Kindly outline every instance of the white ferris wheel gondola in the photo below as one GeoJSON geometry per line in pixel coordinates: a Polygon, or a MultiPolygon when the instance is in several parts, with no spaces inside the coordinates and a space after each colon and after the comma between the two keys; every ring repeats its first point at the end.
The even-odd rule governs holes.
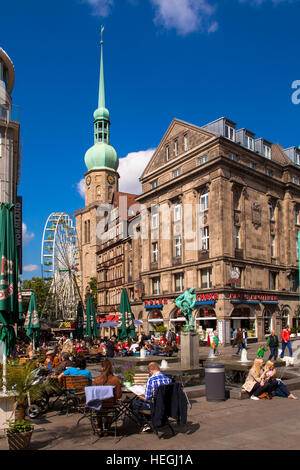
{"type": "Polygon", "coordinates": [[[48,218],[44,227],[41,251],[41,264],[42,276],[44,280],[49,280],[50,284],[49,294],[49,298],[53,299],[55,311],[55,316],[65,319],[74,318],[77,304],[79,299],[78,280],[78,272],[80,272],[80,265],[81,257],[77,242],[76,230],[73,218],[68,213],[51,213],[48,218]]]}

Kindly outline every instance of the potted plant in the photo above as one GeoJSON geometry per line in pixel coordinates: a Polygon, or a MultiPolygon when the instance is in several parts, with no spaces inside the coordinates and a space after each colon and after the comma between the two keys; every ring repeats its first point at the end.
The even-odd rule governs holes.
{"type": "Polygon", "coordinates": [[[129,366],[125,367],[124,374],[124,384],[128,389],[132,384],[134,379],[135,373],[135,372],[132,366],[131,365],[127,365],[129,366]]]}
{"type": "Polygon", "coordinates": [[[20,421],[9,420],[7,421],[8,427],[6,430],[6,435],[8,442],[9,450],[25,450],[29,448],[31,440],[33,429],[34,428],[30,421],[24,419],[20,421]]]}
{"type": "Polygon", "coordinates": [[[297,334],[297,336],[300,336],[300,327],[298,327],[297,334]]]}
{"type": "MultiPolygon", "coordinates": [[[[43,380],[36,374],[37,365],[35,359],[22,364],[7,364],[6,375],[6,391],[14,393],[16,404],[16,408],[15,417],[17,422],[21,422],[24,420],[28,403],[28,394],[32,402],[43,398],[46,391],[58,391],[58,383],[53,381],[43,380]]],[[[1,375],[0,386],[3,387],[3,378],[1,375]]]]}

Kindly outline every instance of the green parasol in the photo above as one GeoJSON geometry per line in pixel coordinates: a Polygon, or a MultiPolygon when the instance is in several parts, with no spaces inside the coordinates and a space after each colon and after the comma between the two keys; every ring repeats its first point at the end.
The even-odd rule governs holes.
{"type": "Polygon", "coordinates": [[[22,303],[20,279],[15,238],[14,217],[14,205],[9,203],[0,203],[0,257],[1,261],[0,278],[0,339],[4,344],[4,356],[6,361],[6,356],[12,354],[16,339],[15,331],[13,325],[21,318],[22,308],[22,303]]]}
{"type": "Polygon", "coordinates": [[[92,296],[88,295],[86,311],[86,321],[85,336],[93,337],[97,337],[98,335],[97,324],[95,312],[93,304],[92,296]],[[92,325],[92,320],[93,322],[93,328],[92,325]]]}
{"type": "Polygon", "coordinates": [[[119,314],[118,337],[119,340],[123,340],[130,337],[135,340],[137,339],[135,330],[134,321],[134,317],[132,313],[130,304],[127,291],[124,287],[122,290],[120,305],[119,314]]]}
{"type": "Polygon", "coordinates": [[[75,326],[75,338],[78,339],[83,339],[83,319],[84,315],[83,314],[83,308],[82,303],[83,302],[79,301],[77,307],[77,314],[75,326]]]}
{"type": "Polygon", "coordinates": [[[36,340],[38,338],[40,331],[40,323],[37,308],[36,297],[34,292],[32,292],[29,305],[27,314],[25,319],[24,328],[26,329],[26,333],[27,335],[31,340],[33,344],[33,350],[35,350],[36,340]]]}

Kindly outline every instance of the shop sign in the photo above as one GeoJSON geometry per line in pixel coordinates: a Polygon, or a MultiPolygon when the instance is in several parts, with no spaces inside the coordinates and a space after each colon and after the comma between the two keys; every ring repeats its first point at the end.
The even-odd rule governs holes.
{"type": "Polygon", "coordinates": [[[278,301],[278,296],[274,295],[255,294],[239,293],[230,293],[229,298],[231,300],[258,300],[263,302],[264,301],[278,301]]]}
{"type": "Polygon", "coordinates": [[[168,302],[168,301],[165,297],[164,299],[160,299],[148,300],[144,301],[144,305],[147,306],[158,305],[167,304],[168,302]]]}
{"type": "Polygon", "coordinates": [[[197,294],[197,301],[201,301],[214,300],[218,300],[218,293],[207,293],[205,294],[197,294]]]}

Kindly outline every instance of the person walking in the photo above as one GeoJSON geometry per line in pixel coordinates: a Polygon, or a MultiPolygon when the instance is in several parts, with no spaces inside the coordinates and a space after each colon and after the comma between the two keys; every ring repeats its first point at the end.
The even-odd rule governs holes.
{"type": "Polygon", "coordinates": [[[282,351],[280,357],[282,360],[283,358],[286,347],[288,347],[290,357],[293,357],[292,349],[290,339],[291,332],[288,325],[286,327],[282,332],[281,336],[282,340],[282,351]]]}
{"type": "Polygon", "coordinates": [[[215,332],[215,334],[213,338],[214,352],[215,355],[220,355],[219,351],[218,353],[219,337],[217,332],[215,332]]]}
{"type": "Polygon", "coordinates": [[[276,335],[274,330],[272,330],[270,335],[267,340],[267,347],[269,348],[270,352],[269,359],[268,357],[269,362],[273,357],[276,362],[278,355],[279,340],[277,335],[276,335]]]}
{"type": "Polygon", "coordinates": [[[237,329],[234,329],[232,335],[233,340],[232,344],[232,348],[233,348],[235,347],[237,343],[236,344],[237,329]]]}
{"type": "Polygon", "coordinates": [[[238,349],[236,353],[237,356],[243,348],[244,347],[243,336],[242,330],[240,327],[239,330],[238,329],[236,337],[236,341],[238,348],[238,349]]]}

